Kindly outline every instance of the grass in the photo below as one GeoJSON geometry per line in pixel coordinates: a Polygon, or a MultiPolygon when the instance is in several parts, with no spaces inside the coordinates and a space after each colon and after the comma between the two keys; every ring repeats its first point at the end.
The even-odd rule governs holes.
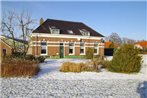
{"type": "Polygon", "coordinates": [[[26,60],[20,59],[16,59],[12,58],[14,59],[9,59],[8,61],[8,59],[3,61],[1,65],[1,70],[0,74],[1,72],[1,77],[31,77],[37,74],[39,71],[40,70],[38,65],[37,62],[33,61],[26,60]]]}
{"type": "Polygon", "coordinates": [[[63,57],[66,58],[85,58],[85,56],[83,55],[78,56],[70,55],[68,56],[63,57]]]}

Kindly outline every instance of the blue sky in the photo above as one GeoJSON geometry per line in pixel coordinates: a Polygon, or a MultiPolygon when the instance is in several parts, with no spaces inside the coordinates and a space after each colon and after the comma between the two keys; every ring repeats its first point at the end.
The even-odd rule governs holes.
{"type": "Polygon", "coordinates": [[[122,37],[126,37],[137,40],[147,39],[147,33],[146,28],[147,28],[146,24],[147,22],[146,18],[147,14],[146,7],[147,2],[132,2],[128,1],[124,2],[109,1],[101,2],[103,1],[74,2],[69,2],[65,1],[61,2],[46,1],[40,2],[42,1],[18,2],[19,1],[11,2],[6,2],[6,1],[1,3],[2,5],[2,10],[7,10],[14,9],[19,12],[23,10],[26,10],[31,13],[32,17],[33,18],[38,20],[38,26],[39,24],[39,20],[41,17],[45,20],[48,18],[55,19],[66,20],[83,22],[95,30],[99,32],[105,36],[109,36],[112,32],[116,32],[117,33],[122,37]]]}

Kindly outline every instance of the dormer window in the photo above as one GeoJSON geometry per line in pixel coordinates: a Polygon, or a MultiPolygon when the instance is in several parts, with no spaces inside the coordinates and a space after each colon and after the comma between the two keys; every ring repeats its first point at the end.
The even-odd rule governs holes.
{"type": "Polygon", "coordinates": [[[51,29],[51,34],[59,34],[60,30],[58,29],[51,29]]]}
{"type": "Polygon", "coordinates": [[[60,34],[60,29],[59,29],[54,26],[50,27],[49,27],[51,34],[60,34]]]}
{"type": "Polygon", "coordinates": [[[72,30],[68,30],[66,31],[70,34],[73,34],[73,31],[72,30]]]}
{"type": "Polygon", "coordinates": [[[90,36],[90,32],[85,29],[81,29],[80,31],[83,36],[90,36]]]}

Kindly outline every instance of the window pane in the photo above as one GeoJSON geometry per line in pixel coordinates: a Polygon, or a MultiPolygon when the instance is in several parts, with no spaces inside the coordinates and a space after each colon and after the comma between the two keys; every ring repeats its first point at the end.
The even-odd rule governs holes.
{"type": "Polygon", "coordinates": [[[46,54],[46,49],[41,49],[41,54],[46,54]]]}
{"type": "Polygon", "coordinates": [[[85,45],[84,44],[82,41],[80,44],[80,47],[85,45]]]}
{"type": "Polygon", "coordinates": [[[69,49],[69,54],[72,54],[73,53],[73,49],[69,49]]]}
{"type": "Polygon", "coordinates": [[[94,53],[97,53],[97,49],[94,49],[94,53]]]}
{"type": "Polygon", "coordinates": [[[80,49],[80,53],[84,53],[84,49],[80,49]]]}
{"type": "Polygon", "coordinates": [[[69,43],[69,46],[73,46],[73,43],[69,43]]]}
{"type": "Polygon", "coordinates": [[[41,45],[46,45],[46,42],[41,42],[41,45]]]}

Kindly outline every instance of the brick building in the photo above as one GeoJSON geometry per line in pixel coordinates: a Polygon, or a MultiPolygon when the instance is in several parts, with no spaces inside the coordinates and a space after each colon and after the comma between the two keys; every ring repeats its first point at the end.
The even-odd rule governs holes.
{"type": "Polygon", "coordinates": [[[42,55],[43,56],[59,56],[62,58],[66,56],[76,56],[85,55],[86,50],[89,46],[90,47],[94,49],[94,54],[103,56],[104,54],[104,47],[103,40],[102,40],[104,36],[87,26],[84,23],[78,22],[65,21],[59,20],[47,19],[47,20],[34,30],[31,35],[31,45],[30,49],[33,55],[38,56],[42,55]]]}

